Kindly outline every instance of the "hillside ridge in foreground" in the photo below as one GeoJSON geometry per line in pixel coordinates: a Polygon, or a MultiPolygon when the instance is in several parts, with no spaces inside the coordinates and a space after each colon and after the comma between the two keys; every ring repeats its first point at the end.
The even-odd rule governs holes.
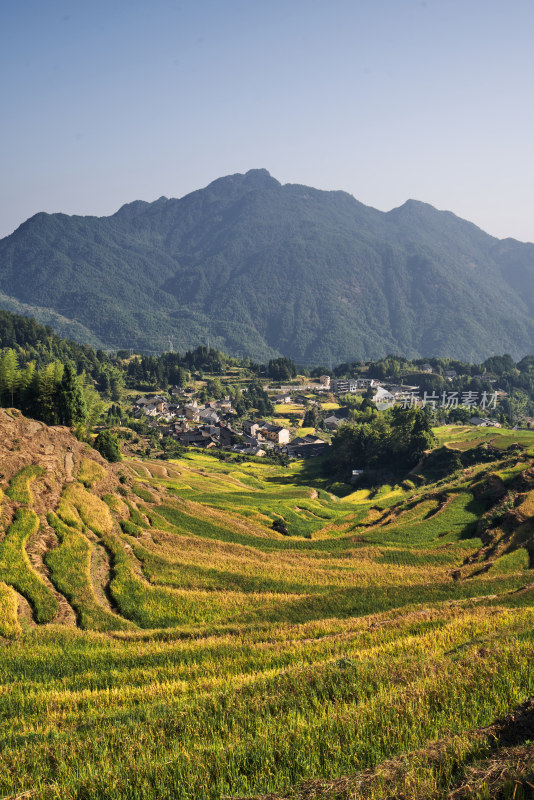
{"type": "MultiPolygon", "coordinates": [[[[534,451],[526,432],[517,446],[514,432],[496,431],[482,461],[477,453],[453,474],[425,478],[425,465],[401,485],[357,490],[342,499],[328,492],[318,463],[295,462],[288,468],[266,463],[224,461],[193,451],[173,462],[128,459],[112,467],[63,428],[48,428],[7,409],[0,411],[2,478],[0,566],[0,797],[112,798],[333,797],[475,797],[466,786],[488,786],[496,797],[528,796],[533,761],[528,700],[534,695],[534,594],[531,554],[534,487],[531,473],[534,451]],[[282,519],[289,536],[272,529],[282,519]]],[[[469,434],[461,426],[446,434],[465,454],[470,445],[469,434]]]]}

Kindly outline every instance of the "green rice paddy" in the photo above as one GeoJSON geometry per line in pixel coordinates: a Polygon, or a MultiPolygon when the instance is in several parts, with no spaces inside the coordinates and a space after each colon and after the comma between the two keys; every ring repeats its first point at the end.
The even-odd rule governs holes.
{"type": "MultiPolygon", "coordinates": [[[[508,491],[508,523],[527,527],[531,516],[529,440],[493,429],[503,455],[438,483],[359,489],[341,499],[329,492],[318,462],[293,462],[289,468],[261,462],[231,464],[194,451],[174,462],[126,461],[120,468],[130,478],[102,497],[95,491],[103,477],[96,464],[84,463],[76,481],[66,484],[58,504],[42,513],[42,472],[20,471],[5,488],[0,553],[0,798],[211,800],[243,797],[447,797],[472,765],[490,756],[495,745],[482,729],[534,694],[534,596],[528,526],[520,540],[499,529],[499,545],[490,559],[485,554],[487,531],[479,523],[488,509],[479,487],[496,474],[508,491]],[[523,448],[521,469],[505,449],[518,440],[523,448]],[[57,598],[71,607],[76,625],[62,617],[57,598]],[[287,537],[272,528],[277,519],[287,524],[287,537]],[[41,563],[35,555],[39,541],[44,541],[41,563]],[[297,788],[306,780],[316,794],[297,788]],[[392,769],[402,755],[404,768],[392,769]]],[[[481,432],[458,427],[437,434],[449,446],[467,448],[478,445],[481,432]]]]}

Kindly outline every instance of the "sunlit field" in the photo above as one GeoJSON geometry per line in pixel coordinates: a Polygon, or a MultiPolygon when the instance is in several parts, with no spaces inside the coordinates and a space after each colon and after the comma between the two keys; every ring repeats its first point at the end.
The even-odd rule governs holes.
{"type": "Polygon", "coordinates": [[[482,427],[474,428],[470,426],[453,425],[434,428],[434,432],[439,442],[460,449],[467,449],[478,444],[488,443],[499,449],[503,450],[516,443],[530,448],[534,447],[534,430],[511,430],[504,428],[482,427]]]}
{"type": "MultiPolygon", "coordinates": [[[[507,748],[487,727],[534,694],[534,583],[531,570],[534,493],[530,433],[498,430],[475,431],[460,426],[436,431],[442,443],[465,450],[489,435],[501,455],[431,484],[415,479],[396,486],[358,488],[341,499],[329,491],[319,461],[293,462],[288,468],[264,462],[227,463],[193,450],[177,461],[128,460],[106,485],[106,469],[88,457],[55,506],[44,509],[44,471],[26,467],[4,485],[0,542],[0,798],[205,798],[234,797],[445,798],[470,775],[469,770],[507,748]],[[273,529],[275,521],[284,521],[288,536],[273,529]],[[39,536],[47,543],[36,557],[39,536]],[[499,485],[496,501],[487,497],[499,485]],[[521,452],[506,449],[518,442],[521,452]]],[[[528,797],[529,761],[516,753],[516,767],[503,772],[502,797],[528,797]]],[[[478,794],[456,796],[489,798],[488,778],[470,779],[478,794]]]]}

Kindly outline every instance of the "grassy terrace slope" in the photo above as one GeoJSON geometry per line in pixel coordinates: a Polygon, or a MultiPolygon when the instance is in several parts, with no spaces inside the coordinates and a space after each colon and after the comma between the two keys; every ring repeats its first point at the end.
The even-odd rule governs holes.
{"type": "MultiPolygon", "coordinates": [[[[132,460],[113,468],[56,428],[50,434],[59,468],[53,472],[34,449],[25,463],[18,446],[32,422],[1,413],[3,481],[0,548],[0,798],[219,798],[223,797],[362,798],[488,797],[496,775],[504,797],[527,797],[532,776],[532,708],[526,701],[534,694],[534,613],[533,562],[534,480],[529,438],[518,451],[503,448],[435,483],[414,482],[373,492],[363,489],[341,499],[324,491],[318,464],[298,463],[286,468],[255,462],[234,465],[195,452],[173,463],[132,460]],[[284,519],[290,535],[284,537],[271,528],[274,520],[284,519]],[[526,703],[513,720],[506,715],[526,703]]],[[[453,446],[471,447],[464,428],[452,431],[453,446]]]]}

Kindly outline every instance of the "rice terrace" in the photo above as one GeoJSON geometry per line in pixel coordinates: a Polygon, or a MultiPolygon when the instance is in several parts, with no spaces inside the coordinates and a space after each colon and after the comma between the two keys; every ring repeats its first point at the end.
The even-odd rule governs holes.
{"type": "Polygon", "coordinates": [[[356,1],[50,2],[0,2],[4,163],[0,194],[0,800],[534,800],[534,169],[533,150],[534,2],[356,1]]]}
{"type": "Polygon", "coordinates": [[[508,430],[477,431],[461,426],[435,430],[444,452],[464,453],[464,462],[445,478],[433,464],[422,463],[402,484],[355,490],[342,497],[326,490],[318,459],[281,466],[256,459],[226,462],[194,450],[172,461],[130,458],[112,466],[66,430],[25,419],[18,411],[0,411],[2,475],[0,554],[0,797],[75,800],[86,798],[168,798],[267,798],[525,798],[534,796],[534,433],[508,430]],[[272,526],[282,520],[287,536],[272,526]]]}

